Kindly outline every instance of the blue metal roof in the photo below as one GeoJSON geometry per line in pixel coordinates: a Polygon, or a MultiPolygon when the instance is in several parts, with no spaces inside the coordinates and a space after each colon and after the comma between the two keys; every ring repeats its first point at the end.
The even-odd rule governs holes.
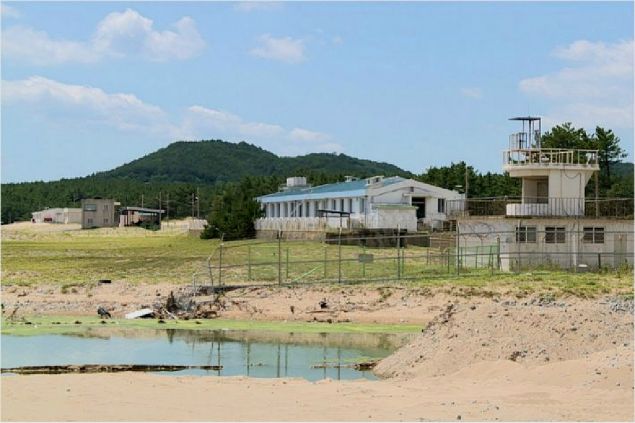
{"type": "MultiPolygon", "coordinates": [[[[268,202],[278,199],[288,201],[298,199],[317,199],[339,197],[343,196],[350,197],[362,196],[366,194],[367,182],[366,178],[352,181],[321,185],[314,187],[291,189],[287,191],[283,191],[258,197],[258,199],[268,202]]],[[[382,179],[375,187],[379,185],[383,187],[404,181],[405,179],[398,176],[382,179]]]]}

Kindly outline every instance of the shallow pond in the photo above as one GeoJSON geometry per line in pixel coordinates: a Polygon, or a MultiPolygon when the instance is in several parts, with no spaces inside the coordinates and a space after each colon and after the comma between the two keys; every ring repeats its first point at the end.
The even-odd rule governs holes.
{"type": "Polygon", "coordinates": [[[26,366],[80,364],[155,364],[186,365],[220,365],[223,369],[214,371],[192,369],[167,373],[175,375],[208,375],[231,376],[242,375],[265,378],[286,377],[299,377],[313,381],[325,378],[340,379],[377,379],[370,371],[360,371],[347,367],[354,363],[385,357],[406,341],[405,335],[333,333],[306,334],[252,331],[162,330],[112,330],[97,328],[73,334],[21,336],[3,335],[1,355],[3,368],[26,366]]]}

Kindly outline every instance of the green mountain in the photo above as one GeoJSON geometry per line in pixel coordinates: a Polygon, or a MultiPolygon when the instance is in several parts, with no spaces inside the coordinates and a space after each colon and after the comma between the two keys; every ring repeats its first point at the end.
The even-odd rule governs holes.
{"type": "Polygon", "coordinates": [[[259,147],[243,142],[237,144],[216,140],[195,142],[176,142],[164,148],[107,172],[99,173],[100,177],[128,178],[145,182],[180,182],[200,184],[213,184],[221,182],[237,181],[246,176],[301,176],[305,173],[349,174],[356,176],[389,175],[412,176],[409,172],[391,164],[359,159],[342,154],[316,153],[295,157],[280,157],[259,147]]]}
{"type": "Polygon", "coordinates": [[[193,205],[198,192],[201,217],[210,211],[212,197],[219,192],[226,183],[239,181],[246,177],[252,177],[250,184],[258,195],[275,191],[286,176],[307,176],[310,182],[316,185],[342,180],[345,175],[364,177],[376,175],[412,177],[410,173],[394,165],[355,158],[341,154],[315,153],[297,157],[280,157],[259,147],[243,142],[236,144],[217,140],[194,142],[177,142],[138,159],[109,171],[88,176],[48,182],[31,182],[2,184],[2,223],[20,220],[29,220],[33,211],[56,207],[79,207],[80,199],[97,196],[116,199],[126,206],[144,206],[168,209],[170,217],[190,216],[195,209],[193,205]]]}

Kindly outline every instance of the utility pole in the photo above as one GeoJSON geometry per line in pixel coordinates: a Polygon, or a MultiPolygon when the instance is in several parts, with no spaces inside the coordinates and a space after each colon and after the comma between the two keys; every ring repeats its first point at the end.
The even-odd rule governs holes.
{"type": "MultiPolygon", "coordinates": [[[[162,208],[162,193],[160,190],[158,199],[159,201],[159,205],[158,209],[161,210],[162,208]]],[[[159,214],[159,219],[161,222],[161,219],[162,215],[160,211],[159,214]]]]}
{"type": "Polygon", "coordinates": [[[468,167],[466,162],[465,167],[465,197],[467,200],[468,196],[469,187],[468,172],[469,172],[468,167]]]}
{"type": "Polygon", "coordinates": [[[166,220],[169,221],[169,191],[166,195],[166,220]]]}
{"type": "Polygon", "coordinates": [[[192,193],[191,196],[191,209],[192,207],[191,214],[192,218],[194,218],[194,193],[192,193]]]}

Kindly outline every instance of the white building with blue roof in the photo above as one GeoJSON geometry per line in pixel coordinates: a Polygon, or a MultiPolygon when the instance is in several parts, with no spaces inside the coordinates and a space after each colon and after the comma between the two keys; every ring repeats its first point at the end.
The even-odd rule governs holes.
{"type": "Polygon", "coordinates": [[[293,231],[316,232],[332,229],[344,228],[351,229],[365,228],[370,229],[403,229],[414,233],[422,224],[434,228],[440,227],[446,218],[446,201],[461,199],[463,195],[455,191],[445,189],[417,181],[396,176],[392,177],[376,176],[364,179],[349,177],[343,182],[311,187],[303,176],[287,178],[287,182],[278,192],[258,197],[257,200],[261,203],[265,216],[256,221],[256,231],[293,231]]]}

